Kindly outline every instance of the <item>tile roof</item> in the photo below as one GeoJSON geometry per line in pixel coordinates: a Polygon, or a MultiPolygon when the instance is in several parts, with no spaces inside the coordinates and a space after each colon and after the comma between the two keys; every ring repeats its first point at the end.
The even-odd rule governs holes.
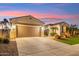
{"type": "Polygon", "coordinates": [[[36,25],[43,25],[45,23],[36,18],[30,15],[26,16],[23,16],[14,18],[10,18],[10,21],[13,23],[19,24],[17,23],[22,24],[28,24],[33,25],[31,24],[36,25]]]}

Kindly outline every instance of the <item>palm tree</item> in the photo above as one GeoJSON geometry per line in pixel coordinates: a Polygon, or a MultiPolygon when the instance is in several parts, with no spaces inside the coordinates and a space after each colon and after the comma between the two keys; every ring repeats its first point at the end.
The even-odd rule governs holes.
{"type": "Polygon", "coordinates": [[[7,19],[4,19],[3,24],[4,27],[2,31],[3,35],[3,37],[7,39],[8,37],[9,39],[9,32],[8,23],[9,23],[7,19]]]}
{"type": "Polygon", "coordinates": [[[76,24],[74,25],[70,24],[72,25],[68,28],[67,29],[72,36],[75,35],[78,29],[77,25],[76,24]]]}

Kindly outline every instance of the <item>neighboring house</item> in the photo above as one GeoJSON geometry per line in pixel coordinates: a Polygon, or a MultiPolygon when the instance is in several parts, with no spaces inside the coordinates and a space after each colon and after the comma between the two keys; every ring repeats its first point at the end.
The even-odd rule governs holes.
{"type": "Polygon", "coordinates": [[[15,26],[15,30],[10,32],[13,33],[15,32],[15,34],[10,35],[12,36],[16,34],[16,37],[38,37],[43,36],[43,31],[44,33],[43,29],[44,23],[38,19],[30,15],[26,16],[24,16],[13,18],[10,19],[10,22],[15,26]]]}
{"type": "Polygon", "coordinates": [[[59,35],[63,34],[67,34],[67,29],[69,26],[70,25],[65,22],[58,22],[60,23],[50,24],[46,25],[46,28],[47,26],[49,31],[48,32],[48,36],[51,36],[51,33],[57,33],[59,35]]]}

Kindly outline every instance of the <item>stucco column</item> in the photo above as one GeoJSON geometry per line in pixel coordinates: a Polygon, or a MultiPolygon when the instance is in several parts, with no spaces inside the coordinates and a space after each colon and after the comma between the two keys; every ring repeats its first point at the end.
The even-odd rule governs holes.
{"type": "Polygon", "coordinates": [[[50,26],[48,26],[49,32],[48,31],[48,36],[51,36],[51,30],[50,26]]]}
{"type": "Polygon", "coordinates": [[[42,26],[41,29],[41,37],[44,37],[44,26],[42,26]]]}

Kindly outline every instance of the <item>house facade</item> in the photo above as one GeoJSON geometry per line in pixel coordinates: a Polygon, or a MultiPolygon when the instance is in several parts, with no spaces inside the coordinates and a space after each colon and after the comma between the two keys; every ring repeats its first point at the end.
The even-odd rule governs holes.
{"type": "Polygon", "coordinates": [[[50,24],[46,25],[46,26],[48,29],[48,35],[46,36],[53,36],[51,35],[55,33],[58,34],[59,36],[63,34],[68,34],[67,29],[69,26],[70,25],[65,22],[58,22],[60,23],[50,24]]]}

